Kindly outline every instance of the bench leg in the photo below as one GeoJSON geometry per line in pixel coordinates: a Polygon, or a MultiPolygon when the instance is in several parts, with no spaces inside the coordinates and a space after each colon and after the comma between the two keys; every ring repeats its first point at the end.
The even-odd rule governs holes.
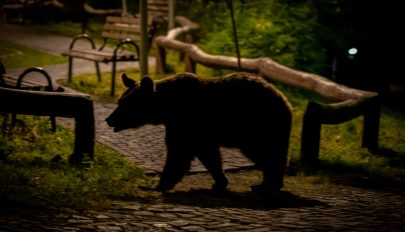
{"type": "Polygon", "coordinates": [[[71,57],[69,57],[68,66],[68,82],[69,84],[72,80],[72,74],[73,62],[73,58],[71,57]]]}
{"type": "Polygon", "coordinates": [[[51,124],[52,132],[56,132],[56,120],[55,116],[50,116],[51,124]]]}
{"type": "Polygon", "coordinates": [[[115,94],[115,78],[116,66],[116,62],[113,62],[112,65],[112,72],[111,87],[111,94],[109,95],[114,96],[115,94]]]}
{"type": "Polygon", "coordinates": [[[100,63],[96,61],[95,64],[96,71],[98,80],[98,82],[101,82],[101,74],[99,64],[100,63]]]}
{"type": "Polygon", "coordinates": [[[11,128],[14,128],[16,125],[16,119],[17,115],[14,113],[12,113],[11,122],[11,128]]]}

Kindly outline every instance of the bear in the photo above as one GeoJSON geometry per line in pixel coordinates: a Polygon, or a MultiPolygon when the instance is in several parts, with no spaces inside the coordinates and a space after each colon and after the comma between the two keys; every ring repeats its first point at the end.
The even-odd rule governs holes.
{"type": "Polygon", "coordinates": [[[166,159],[160,178],[155,190],[165,192],[173,189],[189,170],[192,161],[196,156],[211,175],[214,181],[212,189],[216,191],[225,191],[228,185],[228,181],[223,170],[220,147],[229,147],[238,149],[253,162],[256,168],[263,173],[260,185],[252,186],[252,191],[279,191],[283,186],[283,180],[286,167],[292,118],[292,107],[285,95],[273,85],[257,75],[243,72],[237,72],[218,78],[202,78],[190,73],[181,73],[155,81],[147,76],[143,77],[140,82],[132,80],[123,72],[122,80],[127,89],[119,98],[117,107],[106,119],[107,124],[117,132],[131,128],[137,128],[146,124],[163,124],[165,128],[165,141],[167,150],[166,159]]]}

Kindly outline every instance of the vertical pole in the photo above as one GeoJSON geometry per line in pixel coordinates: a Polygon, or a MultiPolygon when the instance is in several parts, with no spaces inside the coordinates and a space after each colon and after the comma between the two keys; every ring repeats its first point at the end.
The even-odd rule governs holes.
{"type": "Polygon", "coordinates": [[[0,21],[1,23],[6,22],[6,15],[4,11],[3,0],[1,0],[0,3],[0,21]]]}
{"type": "Polygon", "coordinates": [[[140,64],[141,78],[146,75],[148,75],[148,41],[147,20],[147,0],[140,0],[140,4],[141,24],[141,38],[140,45],[141,43],[140,54],[140,64]]]}
{"type": "Polygon", "coordinates": [[[238,69],[238,71],[241,71],[241,60],[239,48],[237,33],[236,25],[234,17],[234,14],[232,0],[227,0],[228,7],[230,11],[231,15],[232,24],[235,47],[237,55],[238,69]]]}
{"type": "Polygon", "coordinates": [[[127,2],[126,1],[128,0],[122,0],[122,15],[126,15],[128,13],[127,6],[127,2]]]}
{"type": "Polygon", "coordinates": [[[304,115],[303,122],[303,126],[301,140],[301,154],[300,161],[301,167],[307,175],[311,175],[317,172],[319,167],[319,150],[320,144],[321,126],[320,113],[321,109],[317,103],[311,102],[308,105],[304,115]]]}
{"type": "Polygon", "coordinates": [[[379,134],[380,116],[381,112],[379,99],[376,98],[369,107],[366,111],[364,115],[363,130],[362,147],[368,148],[371,152],[378,150],[379,145],[378,144],[379,134]]]}
{"type": "Polygon", "coordinates": [[[158,45],[157,48],[156,65],[156,74],[162,74],[162,75],[166,74],[166,50],[165,48],[158,45]]]}
{"type": "Polygon", "coordinates": [[[170,30],[174,28],[174,10],[175,0],[169,0],[169,27],[168,29],[170,30]]]}
{"type": "Polygon", "coordinates": [[[185,58],[185,72],[196,73],[196,62],[187,56],[185,58]]]}

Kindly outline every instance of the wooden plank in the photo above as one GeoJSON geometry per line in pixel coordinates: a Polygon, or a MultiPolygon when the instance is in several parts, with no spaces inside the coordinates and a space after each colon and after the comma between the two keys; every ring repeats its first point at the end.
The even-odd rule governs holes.
{"type": "Polygon", "coordinates": [[[103,28],[107,31],[115,31],[131,33],[140,33],[140,25],[136,25],[120,24],[105,24],[103,28]]]}
{"type": "Polygon", "coordinates": [[[107,16],[106,21],[108,23],[115,23],[132,24],[140,24],[140,18],[136,17],[123,17],[111,16],[107,16]]]}
{"type": "Polygon", "coordinates": [[[167,5],[169,4],[168,0],[148,0],[148,5],[152,5],[156,4],[167,5]]]}
{"type": "MultiPolygon", "coordinates": [[[[17,83],[17,81],[18,77],[11,75],[7,74],[3,74],[1,78],[7,86],[5,87],[16,87],[17,83]]],[[[41,86],[45,86],[48,84],[44,83],[36,82],[32,80],[27,80],[26,78],[22,80],[21,86],[22,88],[27,87],[41,86]]]]}
{"type": "MultiPolygon", "coordinates": [[[[76,58],[87,59],[85,60],[104,62],[108,62],[113,60],[113,56],[112,52],[108,52],[95,50],[79,50],[71,49],[73,50],[62,52],[66,56],[71,56],[76,58]]],[[[135,61],[139,59],[140,58],[136,57],[135,53],[127,52],[128,51],[123,51],[117,54],[117,60],[126,61],[135,61]]]]}
{"type": "Polygon", "coordinates": [[[97,56],[93,54],[88,53],[82,50],[69,50],[71,51],[66,51],[62,53],[62,55],[67,56],[84,59],[86,60],[95,61],[104,62],[105,58],[104,56],[97,56]]]}
{"type": "Polygon", "coordinates": [[[168,6],[154,6],[148,5],[148,11],[157,11],[164,12],[168,12],[169,8],[168,6]]]}
{"type": "Polygon", "coordinates": [[[105,31],[103,32],[102,33],[102,37],[107,38],[119,39],[126,40],[124,39],[129,39],[137,41],[141,40],[140,39],[140,35],[134,34],[119,34],[105,31]]]}

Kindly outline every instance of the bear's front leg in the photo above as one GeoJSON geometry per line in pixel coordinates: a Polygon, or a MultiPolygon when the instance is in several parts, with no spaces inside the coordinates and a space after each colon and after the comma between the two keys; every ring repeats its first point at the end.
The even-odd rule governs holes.
{"type": "Polygon", "coordinates": [[[171,142],[172,143],[167,143],[167,155],[165,165],[158,184],[155,189],[162,192],[168,191],[174,188],[177,183],[181,181],[185,174],[189,171],[193,157],[193,156],[189,149],[184,144],[180,144],[171,142]]]}

